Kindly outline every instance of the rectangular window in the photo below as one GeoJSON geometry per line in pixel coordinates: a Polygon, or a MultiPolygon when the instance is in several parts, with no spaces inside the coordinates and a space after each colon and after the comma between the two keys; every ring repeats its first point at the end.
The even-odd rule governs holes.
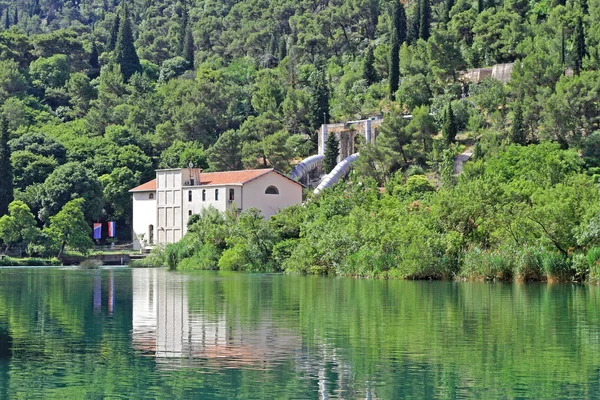
{"type": "Polygon", "coordinates": [[[219,199],[219,189],[215,189],[215,201],[218,201],[219,199]]]}
{"type": "Polygon", "coordinates": [[[193,186],[195,185],[195,181],[194,178],[191,178],[190,181],[190,185],[193,186]]]}
{"type": "Polygon", "coordinates": [[[235,199],[235,190],[232,188],[230,188],[229,191],[229,200],[232,201],[235,199]]]}

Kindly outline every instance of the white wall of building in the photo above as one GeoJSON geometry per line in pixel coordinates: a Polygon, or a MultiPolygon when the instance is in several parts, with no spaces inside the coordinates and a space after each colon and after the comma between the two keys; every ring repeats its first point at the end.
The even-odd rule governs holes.
{"type": "Polygon", "coordinates": [[[255,208],[259,209],[265,218],[269,218],[282,208],[302,203],[302,186],[283,176],[272,170],[272,172],[246,183],[243,188],[242,203],[237,207],[246,210],[250,208],[255,208]],[[270,185],[278,188],[279,194],[266,194],[265,191],[270,185]]]}
{"type": "Polygon", "coordinates": [[[143,246],[151,244],[150,241],[152,235],[155,244],[157,239],[156,232],[157,224],[156,217],[157,213],[156,209],[157,205],[154,191],[145,191],[143,192],[133,192],[133,230],[134,236],[133,249],[138,250],[143,246]],[[142,235],[145,243],[141,241],[142,235]],[[151,193],[155,198],[150,198],[151,193]]]}

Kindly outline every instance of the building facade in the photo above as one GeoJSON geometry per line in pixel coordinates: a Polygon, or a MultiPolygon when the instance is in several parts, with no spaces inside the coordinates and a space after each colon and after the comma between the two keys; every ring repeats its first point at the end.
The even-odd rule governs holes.
{"type": "Polygon", "coordinates": [[[164,169],[156,171],[156,179],[130,190],[133,194],[133,213],[134,249],[160,244],[174,243],[181,239],[186,232],[187,222],[192,215],[200,213],[202,209],[212,207],[222,212],[229,210],[243,211],[252,208],[257,208],[266,219],[272,216],[280,209],[302,202],[302,185],[273,169],[251,170],[205,173],[199,169],[188,168],[186,169],[164,169]]]}

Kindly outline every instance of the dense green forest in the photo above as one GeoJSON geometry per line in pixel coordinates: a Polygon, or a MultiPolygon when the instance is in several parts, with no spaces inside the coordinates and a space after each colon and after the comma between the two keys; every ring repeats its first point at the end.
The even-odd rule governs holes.
{"type": "MultiPolygon", "coordinates": [[[[327,270],[362,275],[374,272],[353,270],[352,264],[375,268],[374,257],[387,267],[405,265],[410,251],[448,268],[439,273],[401,272],[402,277],[456,274],[468,253],[481,258],[500,246],[540,246],[571,262],[574,256],[588,251],[598,240],[598,192],[594,185],[600,166],[600,53],[600,0],[559,1],[481,0],[413,1],[405,4],[389,0],[238,0],[127,0],[0,0],[0,98],[3,120],[0,138],[0,216],[0,239],[4,245],[36,255],[61,253],[66,247],[84,250],[91,246],[87,224],[97,220],[118,219],[121,238],[126,239],[132,211],[129,189],[152,177],[154,168],[196,166],[213,170],[271,167],[287,172],[298,159],[316,152],[316,130],[323,121],[340,121],[377,114],[386,116],[376,146],[364,145],[352,179],[299,212],[297,232],[288,232],[276,249],[262,246],[258,259],[237,246],[232,232],[211,257],[228,257],[236,265],[256,265],[261,259],[265,268],[290,264],[290,269],[327,270]],[[344,232],[353,213],[364,213],[360,226],[390,232],[414,210],[414,201],[432,214],[420,213],[415,223],[430,232],[418,240],[430,250],[411,248],[415,226],[385,245],[380,232],[374,245],[361,233],[344,232]],[[461,77],[464,70],[515,61],[509,84],[489,78],[469,84],[461,77]],[[475,161],[458,180],[452,175],[452,159],[466,146],[473,147],[475,161]],[[545,203],[555,196],[578,196],[568,213],[545,203]],[[343,251],[335,241],[351,241],[345,257],[318,255],[320,239],[329,251],[343,251]],[[570,232],[561,232],[563,223],[549,221],[569,215],[570,232]],[[314,235],[331,233],[333,242],[309,236],[314,222],[314,235]],[[483,208],[482,196],[491,196],[492,210],[483,208]],[[384,195],[367,191],[378,186],[389,188],[384,195]],[[550,176],[529,177],[526,173],[543,170],[550,176]],[[494,169],[506,165],[504,176],[494,169]],[[410,123],[401,117],[412,113],[410,123]]],[[[243,229],[244,217],[230,225],[243,229]]],[[[248,224],[258,223],[250,214],[248,224]]]]}

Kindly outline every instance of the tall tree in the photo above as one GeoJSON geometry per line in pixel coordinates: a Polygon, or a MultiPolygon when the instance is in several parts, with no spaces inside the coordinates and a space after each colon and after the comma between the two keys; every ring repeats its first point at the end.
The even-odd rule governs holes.
{"type": "Polygon", "coordinates": [[[329,123],[330,117],[330,111],[329,102],[330,94],[325,71],[326,70],[322,69],[316,73],[317,75],[314,80],[312,95],[312,124],[314,129],[316,129],[323,124],[329,123]]]}
{"type": "Polygon", "coordinates": [[[454,5],[454,0],[445,0],[444,4],[444,8],[442,20],[444,23],[448,23],[450,20],[450,12],[454,5]]]}
{"type": "Polygon", "coordinates": [[[390,99],[394,100],[396,91],[398,90],[400,73],[400,63],[399,54],[400,46],[406,39],[406,16],[403,6],[400,1],[396,0],[393,7],[391,32],[390,55],[389,87],[390,99]]]}
{"type": "Polygon", "coordinates": [[[420,32],[421,14],[421,9],[422,7],[421,2],[424,0],[418,0],[413,7],[413,11],[411,20],[410,25],[408,31],[408,43],[411,44],[415,43],[419,37],[420,32]]]}
{"type": "Polygon", "coordinates": [[[454,142],[456,138],[457,131],[457,127],[454,114],[452,107],[451,102],[449,102],[444,112],[444,117],[442,127],[442,134],[445,141],[448,145],[454,142]]]}
{"type": "Polygon", "coordinates": [[[514,106],[514,114],[510,134],[510,138],[511,142],[516,144],[525,145],[526,143],[526,134],[524,126],[523,117],[522,101],[520,99],[515,101],[514,106]]]}
{"type": "Polygon", "coordinates": [[[189,18],[188,10],[187,5],[187,0],[181,0],[181,16],[180,20],[181,20],[179,27],[180,31],[179,32],[179,46],[180,53],[183,53],[185,45],[187,38],[187,34],[189,18]]]}
{"type": "Polygon", "coordinates": [[[3,115],[0,118],[0,216],[6,214],[8,211],[8,207],[13,199],[13,174],[11,162],[11,152],[8,143],[9,138],[8,121],[3,115]]]}
{"type": "Polygon", "coordinates": [[[188,22],[187,26],[182,56],[188,63],[188,68],[194,71],[194,42],[191,26],[188,22]]]}
{"type": "Polygon", "coordinates": [[[120,16],[121,15],[117,12],[113,21],[113,23],[111,27],[108,45],[108,50],[112,52],[115,48],[119,33],[120,25],[121,25],[120,20],[121,20],[120,16]]]}
{"type": "Polygon", "coordinates": [[[477,4],[478,8],[478,13],[484,12],[485,6],[484,0],[478,0],[477,4]]]}
{"type": "Polygon", "coordinates": [[[98,76],[99,76],[100,67],[99,60],[99,56],[97,46],[95,40],[92,41],[92,46],[90,55],[89,62],[91,68],[89,74],[90,78],[94,78],[98,76]]]}
{"type": "Polygon", "coordinates": [[[323,164],[323,169],[326,174],[330,172],[336,167],[339,154],[339,141],[334,133],[330,133],[326,141],[324,157],[323,164]]]}
{"type": "Polygon", "coordinates": [[[585,35],[582,17],[578,15],[575,28],[573,33],[574,37],[575,57],[575,66],[574,71],[577,75],[581,72],[583,61],[584,56],[585,58],[586,52],[585,39],[585,35]]]}
{"type": "Polygon", "coordinates": [[[115,47],[114,56],[115,61],[119,64],[125,81],[128,81],[129,79],[134,73],[143,71],[135,48],[130,19],[129,19],[127,3],[123,4],[123,12],[117,40],[115,47]]]}
{"type": "Polygon", "coordinates": [[[363,77],[367,82],[368,85],[372,85],[374,83],[378,81],[377,73],[374,66],[374,52],[372,47],[370,46],[368,49],[364,62],[363,67],[363,77]]]}
{"type": "Polygon", "coordinates": [[[13,24],[16,25],[18,24],[19,20],[18,13],[18,9],[17,4],[15,4],[14,13],[13,24]]]}
{"type": "Polygon", "coordinates": [[[4,26],[5,30],[8,30],[10,27],[11,26],[9,13],[9,8],[7,7],[5,11],[5,24],[4,26]]]}
{"type": "Polygon", "coordinates": [[[421,8],[420,11],[419,36],[423,40],[427,41],[430,35],[431,10],[430,0],[421,0],[420,3],[421,8]]]}

